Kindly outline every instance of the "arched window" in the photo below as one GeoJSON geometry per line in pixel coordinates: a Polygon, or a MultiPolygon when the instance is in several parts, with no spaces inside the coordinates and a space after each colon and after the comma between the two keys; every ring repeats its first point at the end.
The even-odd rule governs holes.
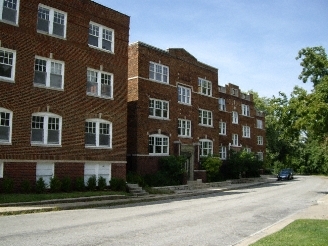
{"type": "Polygon", "coordinates": [[[200,156],[205,156],[212,155],[213,153],[213,142],[211,140],[205,139],[201,139],[199,140],[200,144],[200,156]]]}
{"type": "Polygon", "coordinates": [[[150,156],[151,155],[168,155],[169,153],[169,137],[166,136],[161,134],[154,134],[149,136],[149,143],[148,148],[150,156]]]}
{"type": "Polygon", "coordinates": [[[0,144],[7,144],[11,143],[12,127],[12,122],[13,112],[4,108],[1,108],[0,106],[0,144]]]}
{"type": "Polygon", "coordinates": [[[108,121],[101,119],[87,119],[85,122],[85,146],[87,147],[108,148],[112,148],[112,123],[108,121]]]}

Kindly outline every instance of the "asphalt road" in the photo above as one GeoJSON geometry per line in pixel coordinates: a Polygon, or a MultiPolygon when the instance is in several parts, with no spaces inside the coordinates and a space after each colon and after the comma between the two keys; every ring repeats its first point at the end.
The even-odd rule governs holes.
{"type": "Polygon", "coordinates": [[[261,186],[244,189],[222,192],[214,194],[173,200],[153,202],[115,207],[105,207],[90,209],[54,212],[0,217],[0,245],[134,245],[233,245],[253,234],[291,215],[316,203],[319,198],[327,194],[328,186],[328,179],[310,176],[306,177],[296,176],[294,180],[288,181],[269,183],[261,186]]]}

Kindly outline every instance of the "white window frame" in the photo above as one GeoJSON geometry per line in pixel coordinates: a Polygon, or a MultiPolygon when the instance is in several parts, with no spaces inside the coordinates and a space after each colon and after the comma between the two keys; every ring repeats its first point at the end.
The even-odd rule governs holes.
{"type": "Polygon", "coordinates": [[[161,119],[165,119],[165,120],[169,119],[169,103],[168,101],[151,98],[149,100],[149,117],[152,118],[161,119]]]}
{"type": "Polygon", "coordinates": [[[104,98],[113,99],[114,77],[115,76],[111,73],[106,72],[89,68],[87,70],[87,89],[86,93],[90,96],[94,96],[104,98]],[[109,90],[109,93],[103,93],[103,89],[107,89],[105,91],[109,90]],[[102,87],[103,83],[106,86],[102,87]]]}
{"type": "Polygon", "coordinates": [[[238,112],[236,111],[232,111],[232,123],[234,124],[238,124],[238,112]]]}
{"type": "Polygon", "coordinates": [[[219,156],[221,160],[226,160],[227,158],[227,147],[225,146],[219,146],[219,156]]]}
{"type": "Polygon", "coordinates": [[[219,98],[218,101],[219,106],[219,110],[224,111],[226,111],[226,102],[225,98],[219,98]]]}
{"type": "Polygon", "coordinates": [[[251,148],[247,147],[243,149],[245,150],[244,151],[247,153],[251,153],[251,148]]]}
{"type": "Polygon", "coordinates": [[[243,104],[241,105],[242,111],[242,115],[246,116],[250,116],[250,109],[249,105],[243,104]]]}
{"type": "Polygon", "coordinates": [[[190,120],[182,119],[178,119],[178,136],[181,137],[191,137],[191,122],[190,120]]]}
{"type": "Polygon", "coordinates": [[[232,146],[239,146],[238,134],[232,134],[232,146]]]}
{"type": "Polygon", "coordinates": [[[2,76],[0,74],[0,79],[1,81],[10,82],[14,83],[15,79],[16,58],[16,51],[14,50],[8,49],[1,47],[0,48],[0,66],[10,66],[11,68],[11,72],[10,77],[2,76]]]}
{"type": "Polygon", "coordinates": [[[153,134],[148,136],[148,149],[149,155],[156,156],[161,156],[165,155],[165,156],[169,155],[169,137],[165,135],[159,134],[153,134]]]}
{"type": "Polygon", "coordinates": [[[16,0],[0,0],[0,21],[4,22],[8,24],[11,24],[18,25],[19,18],[19,14],[20,0],[17,0],[15,4],[14,2],[16,0]],[[15,21],[13,21],[6,19],[3,18],[3,10],[5,7],[5,2],[10,5],[8,9],[10,9],[16,11],[16,16],[15,21]],[[16,5],[16,8],[12,8],[15,6],[13,5],[16,5]]]}
{"type": "Polygon", "coordinates": [[[263,152],[257,152],[258,158],[259,161],[263,161],[263,152]]]}
{"type": "Polygon", "coordinates": [[[4,164],[4,162],[2,161],[0,161],[0,178],[3,178],[4,164]]]}
{"type": "Polygon", "coordinates": [[[115,34],[114,30],[110,28],[94,22],[90,22],[89,25],[89,36],[88,43],[89,47],[100,49],[107,52],[114,53],[114,49],[115,45],[114,42],[115,38],[115,34]],[[97,37],[97,45],[94,45],[90,42],[90,38],[94,37],[93,38],[97,37]],[[104,40],[111,43],[108,49],[104,46],[104,40]]]}
{"type": "Polygon", "coordinates": [[[199,140],[200,146],[200,156],[206,156],[213,155],[213,141],[208,139],[201,139],[199,140]]]}
{"type": "Polygon", "coordinates": [[[263,121],[258,119],[256,120],[257,124],[257,128],[259,129],[263,129],[263,121]]]}
{"type": "Polygon", "coordinates": [[[208,80],[202,78],[198,78],[198,89],[199,93],[203,95],[212,96],[212,82],[208,80]]]}
{"type": "Polygon", "coordinates": [[[106,185],[108,186],[111,179],[111,164],[109,163],[85,163],[84,166],[84,182],[86,186],[90,177],[95,176],[96,178],[96,185],[98,185],[98,181],[100,177],[103,177],[106,181],[106,185]]]}
{"type": "Polygon", "coordinates": [[[167,84],[169,84],[169,67],[162,64],[157,63],[150,61],[149,64],[149,79],[155,81],[167,84]]]}
{"type": "Polygon", "coordinates": [[[205,110],[203,109],[199,109],[199,121],[198,119],[199,125],[211,127],[213,126],[213,116],[212,111],[205,110]]]}
{"type": "Polygon", "coordinates": [[[85,148],[90,148],[107,149],[111,149],[112,147],[112,122],[105,120],[97,118],[93,118],[91,119],[87,119],[85,122],[85,148]],[[88,144],[86,140],[87,136],[87,134],[92,135],[94,135],[95,140],[93,145],[92,143],[88,144]],[[101,144],[101,140],[100,137],[102,136],[108,136],[108,144],[101,144]],[[104,128],[101,126],[106,126],[106,128],[104,128]]]}
{"type": "Polygon", "coordinates": [[[33,83],[35,87],[39,87],[64,90],[65,65],[66,64],[62,61],[52,59],[38,56],[35,57],[34,66],[34,78],[33,83]],[[51,77],[52,75],[59,76],[61,76],[61,86],[55,86],[51,85],[51,77]],[[45,83],[37,83],[35,82],[36,76],[36,72],[41,72],[45,73],[45,83]],[[45,64],[40,64],[40,61],[45,62],[45,64]]]}
{"type": "Polygon", "coordinates": [[[263,145],[263,136],[257,136],[257,145],[263,145]]]}
{"type": "Polygon", "coordinates": [[[178,102],[184,104],[191,105],[191,90],[190,88],[178,85],[178,102]]]}
{"type": "Polygon", "coordinates": [[[61,146],[62,130],[62,117],[56,114],[45,112],[39,112],[41,113],[36,113],[32,114],[31,125],[31,145],[34,146],[61,146]],[[54,130],[58,130],[58,143],[54,143],[48,142],[49,130],[53,130],[53,129],[49,129],[49,124],[59,128],[54,130]],[[42,141],[33,141],[33,129],[37,130],[38,129],[43,129],[42,133],[43,137],[42,141]],[[43,124],[42,122],[43,128],[42,127],[38,125],[42,123],[34,123],[33,121],[33,117],[38,117],[43,118],[43,124]],[[50,118],[54,119],[58,119],[58,122],[54,122],[56,123],[50,121],[50,118]],[[34,124],[34,129],[33,127],[34,124]]]}
{"type": "Polygon", "coordinates": [[[7,109],[0,107],[0,128],[3,127],[8,127],[9,129],[9,133],[8,140],[2,139],[0,139],[0,145],[5,144],[11,144],[12,140],[12,132],[13,116],[13,112],[7,109]],[[3,114],[9,114],[9,119],[6,118],[7,117],[3,118],[3,114]],[[6,123],[8,123],[7,121],[9,120],[9,124],[6,123]]]}
{"type": "Polygon", "coordinates": [[[57,9],[41,4],[40,3],[38,7],[37,24],[37,32],[40,33],[50,35],[55,37],[64,38],[65,40],[66,36],[67,24],[67,13],[63,11],[57,9]],[[38,28],[39,19],[49,21],[48,31],[42,30],[38,28]],[[54,33],[55,28],[54,27],[55,24],[58,24],[63,25],[63,35],[58,34],[54,33]],[[38,18],[41,16],[45,17],[44,16],[44,13],[38,11],[43,10],[41,9],[50,11],[49,12],[49,16],[47,16],[48,20],[43,18],[38,18]],[[55,22],[56,19],[60,19],[60,22],[62,23],[55,22]],[[64,18],[62,19],[55,15],[61,15],[59,16],[64,18]]]}
{"type": "Polygon", "coordinates": [[[219,135],[226,135],[227,125],[226,127],[226,122],[224,122],[220,121],[219,124],[219,135]]]}
{"type": "Polygon", "coordinates": [[[52,178],[54,177],[55,165],[54,163],[43,163],[39,162],[41,163],[37,163],[36,168],[36,181],[38,181],[41,177],[44,181],[46,186],[46,188],[50,188],[51,177],[52,178]]]}
{"type": "Polygon", "coordinates": [[[242,134],[243,132],[242,137],[246,138],[250,138],[251,136],[250,129],[251,131],[250,126],[242,126],[242,134]]]}

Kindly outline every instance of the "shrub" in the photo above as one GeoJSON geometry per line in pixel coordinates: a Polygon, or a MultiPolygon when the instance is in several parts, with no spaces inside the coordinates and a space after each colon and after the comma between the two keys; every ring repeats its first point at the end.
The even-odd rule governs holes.
{"type": "Polygon", "coordinates": [[[88,190],[95,190],[97,186],[97,180],[95,175],[93,175],[89,177],[87,181],[87,186],[88,190]]]}
{"type": "Polygon", "coordinates": [[[209,182],[219,181],[219,173],[222,162],[218,157],[209,156],[202,160],[202,166],[206,171],[208,183],[209,182]]]}
{"type": "Polygon", "coordinates": [[[62,181],[61,183],[60,179],[54,176],[54,178],[53,176],[50,180],[50,190],[53,192],[57,192],[61,191],[62,181]]]}
{"type": "Polygon", "coordinates": [[[85,189],[84,178],[85,177],[78,177],[77,179],[76,177],[75,184],[75,189],[78,191],[83,191],[85,189]]]}
{"type": "Polygon", "coordinates": [[[106,188],[107,184],[106,183],[106,179],[104,177],[100,176],[98,179],[98,189],[100,190],[104,190],[106,188]]]}
{"type": "Polygon", "coordinates": [[[23,180],[21,186],[21,191],[24,193],[30,193],[32,189],[32,186],[29,180],[23,180]]]}
{"type": "Polygon", "coordinates": [[[46,189],[46,185],[44,180],[41,176],[36,182],[36,184],[35,189],[37,193],[44,193],[46,189]]]}
{"type": "Polygon", "coordinates": [[[144,177],[143,177],[140,175],[136,173],[132,172],[128,172],[127,175],[127,182],[130,183],[135,183],[142,187],[146,187],[147,185],[145,181],[144,177]]]}
{"type": "Polygon", "coordinates": [[[14,188],[14,183],[12,179],[7,177],[5,177],[2,182],[2,189],[4,193],[12,193],[14,188]]]}
{"type": "Polygon", "coordinates": [[[70,192],[72,189],[72,181],[70,177],[64,177],[61,181],[61,187],[62,191],[66,192],[70,192]]]}
{"type": "Polygon", "coordinates": [[[112,178],[109,183],[110,183],[110,186],[111,190],[116,191],[121,191],[125,192],[126,190],[126,181],[124,179],[116,178],[112,178]]]}

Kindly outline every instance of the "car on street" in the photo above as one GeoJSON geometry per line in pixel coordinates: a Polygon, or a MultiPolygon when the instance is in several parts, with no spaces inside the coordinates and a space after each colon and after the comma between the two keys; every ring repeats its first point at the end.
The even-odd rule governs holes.
{"type": "Polygon", "coordinates": [[[283,180],[289,180],[293,179],[293,169],[291,168],[285,168],[287,169],[283,169],[278,173],[277,178],[278,181],[283,180]]]}

